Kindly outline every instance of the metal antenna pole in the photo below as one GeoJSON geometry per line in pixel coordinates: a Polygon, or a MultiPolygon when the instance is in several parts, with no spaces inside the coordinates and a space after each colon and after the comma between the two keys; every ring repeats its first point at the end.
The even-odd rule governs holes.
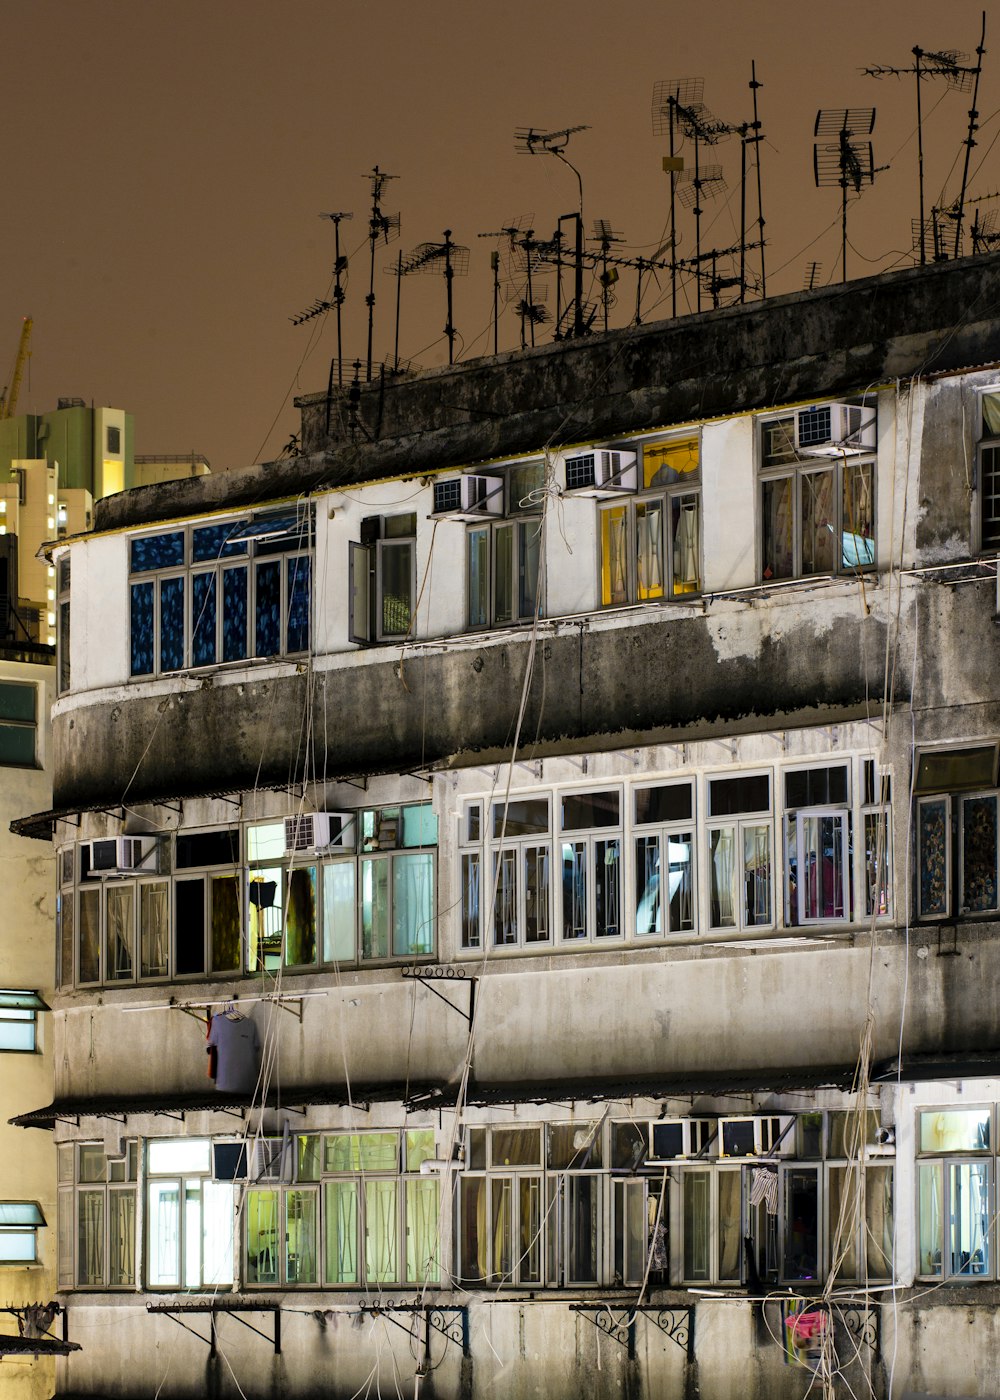
{"type": "Polygon", "coordinates": [[[758,114],[757,90],[764,85],[756,80],[755,69],[755,61],[752,60],[751,67],[752,75],[750,85],[753,96],[753,123],[756,163],[756,171],[758,214],[758,232],[760,248],[761,270],[761,297],[766,297],[764,220],[762,210],[762,194],[760,152],[761,136],[761,125],[758,114]]]}
{"type": "Polygon", "coordinates": [[[499,251],[494,249],[491,253],[491,267],[493,274],[493,310],[494,332],[494,355],[498,355],[498,322],[499,300],[499,251]]]}
{"type": "Polygon", "coordinates": [[[671,287],[671,298],[672,318],[676,319],[677,313],[676,223],[676,174],[674,163],[676,159],[675,150],[675,111],[677,99],[672,95],[668,100],[669,112],[670,206],[671,287]]]}
{"type": "Polygon", "coordinates": [[[740,189],[741,193],[740,206],[741,210],[740,221],[740,271],[739,278],[741,303],[745,302],[746,278],[745,262],[746,246],[746,166],[747,128],[745,124],[740,128],[741,142],[741,176],[740,189]]]}
{"type": "Polygon", "coordinates": [[[445,274],[447,297],[447,318],[445,332],[449,347],[449,365],[454,364],[454,346],[455,332],[453,322],[453,286],[454,270],[452,264],[452,254],[451,229],[445,229],[444,236],[445,274]]]}
{"type": "Polygon", "coordinates": [[[985,50],[986,12],[983,10],[980,42],[976,49],[977,59],[973,89],[972,105],[969,112],[969,128],[965,144],[966,148],[961,189],[958,205],[953,257],[957,258],[959,253],[965,198],[972,147],[976,144],[973,136],[978,128],[978,112],[976,108],[979,81],[982,68],[982,60],[985,50]]]}
{"type": "Polygon", "coordinates": [[[402,249],[400,249],[397,256],[397,287],[394,355],[394,372],[398,372],[399,364],[399,342],[401,295],[402,267],[402,249]]]}
{"type": "Polygon", "coordinates": [[[918,173],[919,228],[920,232],[920,265],[926,265],[925,199],[924,194],[924,160],[922,134],[922,109],[920,61],[924,53],[918,45],[912,49],[915,61],[914,70],[916,80],[917,102],[918,173]]]}

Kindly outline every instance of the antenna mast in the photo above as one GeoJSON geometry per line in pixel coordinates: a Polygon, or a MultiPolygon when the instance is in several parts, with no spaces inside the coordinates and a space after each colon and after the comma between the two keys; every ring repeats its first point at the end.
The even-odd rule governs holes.
{"type": "Polygon", "coordinates": [[[836,185],[841,189],[842,278],[846,283],[847,215],[847,195],[850,186],[859,194],[864,183],[873,183],[875,173],[872,143],[863,139],[873,132],[876,114],[875,109],[822,109],[817,113],[814,129],[814,175],[817,188],[836,185]]]}
{"type": "Polygon", "coordinates": [[[652,106],[653,131],[655,135],[668,135],[668,155],[662,159],[662,168],[670,179],[670,230],[669,245],[671,253],[671,305],[673,318],[677,316],[676,235],[676,190],[679,177],[684,170],[684,159],[676,153],[676,143],[680,124],[679,113],[681,109],[694,111],[703,109],[704,80],[700,78],[660,80],[654,84],[652,106]]]}
{"type": "Polygon", "coordinates": [[[579,197],[579,213],[562,217],[576,217],[575,261],[575,305],[572,335],[579,337],[586,333],[587,327],[585,323],[582,300],[583,208],[583,190],[581,173],[568,159],[564,153],[570,137],[577,132],[589,129],[587,125],[578,125],[556,131],[540,132],[532,127],[515,129],[515,149],[518,153],[531,155],[546,153],[553,155],[569,168],[577,178],[579,197]]]}
{"type": "Polygon", "coordinates": [[[969,121],[968,134],[965,142],[966,152],[964,161],[962,183],[957,208],[956,230],[953,256],[957,257],[960,244],[966,190],[972,149],[976,143],[974,139],[975,133],[978,129],[978,112],[976,108],[979,82],[982,68],[982,60],[985,50],[986,12],[983,10],[980,42],[976,50],[977,59],[973,87],[972,105],[969,111],[969,121]]]}
{"type": "Polygon", "coordinates": [[[466,275],[469,267],[470,248],[452,243],[450,229],[445,229],[442,243],[423,243],[406,256],[400,258],[396,268],[389,268],[401,278],[412,273],[437,273],[443,271],[447,290],[447,318],[444,332],[448,340],[449,352],[449,365],[454,364],[454,342],[456,333],[453,322],[453,280],[456,275],[466,275]]]}
{"type": "Polygon", "coordinates": [[[370,382],[372,366],[373,318],[375,301],[374,280],[376,246],[381,239],[388,245],[400,232],[400,214],[386,215],[381,208],[382,189],[386,181],[397,177],[381,172],[377,164],[367,178],[370,179],[372,204],[369,222],[370,262],[370,283],[366,301],[368,309],[368,323],[366,381],[370,382]]]}
{"type": "Polygon", "coordinates": [[[914,75],[916,84],[918,169],[919,224],[918,222],[920,265],[926,264],[927,258],[924,180],[924,157],[922,131],[922,100],[921,81],[926,78],[942,76],[950,88],[966,92],[971,89],[974,69],[966,66],[968,55],[953,51],[926,51],[917,46],[912,49],[915,64],[910,68],[901,68],[883,65],[867,67],[863,71],[865,75],[876,77],[914,75]]]}

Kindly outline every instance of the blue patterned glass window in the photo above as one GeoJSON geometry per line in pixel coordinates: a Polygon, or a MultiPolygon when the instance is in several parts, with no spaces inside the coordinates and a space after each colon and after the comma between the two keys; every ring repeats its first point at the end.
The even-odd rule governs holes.
{"type": "Polygon", "coordinates": [[[245,541],[231,538],[237,530],[239,522],[228,522],[223,524],[195,528],[192,533],[192,561],[196,563],[213,561],[218,559],[242,555],[246,555],[248,547],[245,541]]]}
{"type": "Polygon", "coordinates": [[[281,646],[281,564],[278,560],[256,565],[255,581],[255,654],[259,657],[273,656],[279,654],[281,646]]]}
{"type": "Polygon", "coordinates": [[[212,665],[216,659],[217,602],[217,575],[214,571],[195,573],[192,577],[192,666],[212,665]]]}
{"type": "Polygon", "coordinates": [[[297,556],[287,560],[287,591],[288,607],[286,649],[290,653],[308,650],[310,643],[309,615],[310,611],[310,559],[306,556],[297,556]]]}
{"type": "Polygon", "coordinates": [[[224,570],[223,578],[222,660],[227,662],[244,659],[247,655],[248,569],[244,566],[224,570]]]}
{"type": "Polygon", "coordinates": [[[152,580],[131,585],[130,625],[130,673],[135,676],[152,674],[154,667],[154,585],[152,580]]]}
{"type": "Polygon", "coordinates": [[[131,540],[131,571],[135,573],[182,565],[185,561],[184,538],[184,531],[175,531],[131,540]]]}
{"type": "Polygon", "coordinates": [[[178,670],[184,666],[185,619],[184,614],[184,577],[171,577],[160,581],[160,595],[159,599],[160,621],[159,670],[163,672],[178,670]]]}

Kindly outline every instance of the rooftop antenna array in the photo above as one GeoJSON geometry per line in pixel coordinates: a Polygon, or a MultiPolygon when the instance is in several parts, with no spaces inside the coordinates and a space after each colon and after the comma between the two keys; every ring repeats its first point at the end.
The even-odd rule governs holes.
{"type": "Polygon", "coordinates": [[[922,266],[927,262],[927,222],[925,214],[923,130],[922,111],[922,80],[943,76],[948,87],[958,91],[967,92],[971,90],[976,69],[968,66],[968,55],[954,51],[926,51],[916,46],[911,50],[915,60],[911,67],[896,67],[885,65],[869,66],[862,70],[866,75],[876,77],[913,75],[916,82],[919,222],[914,227],[919,236],[919,261],[922,266]]]}
{"type": "Polygon", "coordinates": [[[821,109],[817,114],[814,127],[814,175],[817,188],[839,186],[841,193],[842,279],[846,283],[847,215],[848,190],[860,193],[865,183],[873,184],[875,172],[872,143],[866,139],[873,131],[876,114],[875,109],[821,109]]]}
{"type": "Polygon", "coordinates": [[[612,289],[619,279],[619,274],[615,266],[609,266],[609,254],[611,247],[624,243],[624,235],[613,230],[609,222],[603,219],[594,220],[592,241],[599,244],[601,269],[599,277],[603,315],[603,328],[606,333],[609,328],[609,309],[617,301],[612,289]]]}
{"type": "Polygon", "coordinates": [[[387,245],[400,235],[400,214],[385,214],[381,208],[382,193],[386,181],[397,178],[382,171],[376,165],[367,177],[371,187],[371,211],[369,219],[370,265],[370,282],[366,302],[368,309],[368,325],[366,379],[370,383],[372,368],[373,322],[375,299],[374,282],[376,247],[381,242],[387,245]]]}
{"type": "MultiPolygon", "coordinates": [[[[583,300],[583,189],[581,172],[564,155],[571,135],[589,129],[586,125],[577,125],[555,131],[543,132],[532,127],[515,129],[515,150],[522,155],[549,154],[555,156],[573,172],[577,179],[579,198],[578,211],[560,217],[559,224],[565,219],[575,220],[574,296],[572,304],[574,311],[572,336],[582,336],[587,330],[583,300]]],[[[556,262],[561,271],[561,244],[558,237],[555,243],[556,262]]],[[[560,313],[557,317],[557,336],[562,334],[559,328],[562,317],[560,313]]]]}
{"type": "MultiPolygon", "coordinates": [[[[454,343],[456,334],[453,322],[453,277],[468,275],[470,255],[469,248],[452,242],[450,229],[445,229],[442,243],[425,242],[419,245],[406,256],[400,255],[396,268],[389,268],[401,278],[416,273],[444,274],[447,292],[447,317],[444,333],[448,339],[449,353],[449,365],[454,364],[454,343]]],[[[396,355],[398,363],[398,340],[399,318],[397,298],[396,355]]]]}

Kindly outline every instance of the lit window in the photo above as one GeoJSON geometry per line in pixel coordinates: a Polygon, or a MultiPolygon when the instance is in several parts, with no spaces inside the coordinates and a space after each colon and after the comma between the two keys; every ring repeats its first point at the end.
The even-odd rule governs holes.
{"type": "Polygon", "coordinates": [[[0,993],[0,1051],[30,1052],[36,1050],[37,1034],[37,1011],[51,1009],[36,992],[2,989],[0,993]]]}
{"type": "Polygon", "coordinates": [[[645,444],[642,451],[642,488],[638,497],[601,505],[599,517],[601,585],[601,603],[605,606],[650,601],[696,593],[701,588],[699,515],[700,511],[699,444],[697,437],[645,444]]]}
{"type": "Polygon", "coordinates": [[[16,1201],[0,1201],[0,1264],[24,1265],[37,1262],[39,1257],[37,1234],[39,1228],[44,1227],[46,1222],[38,1202],[16,1201]]]}

